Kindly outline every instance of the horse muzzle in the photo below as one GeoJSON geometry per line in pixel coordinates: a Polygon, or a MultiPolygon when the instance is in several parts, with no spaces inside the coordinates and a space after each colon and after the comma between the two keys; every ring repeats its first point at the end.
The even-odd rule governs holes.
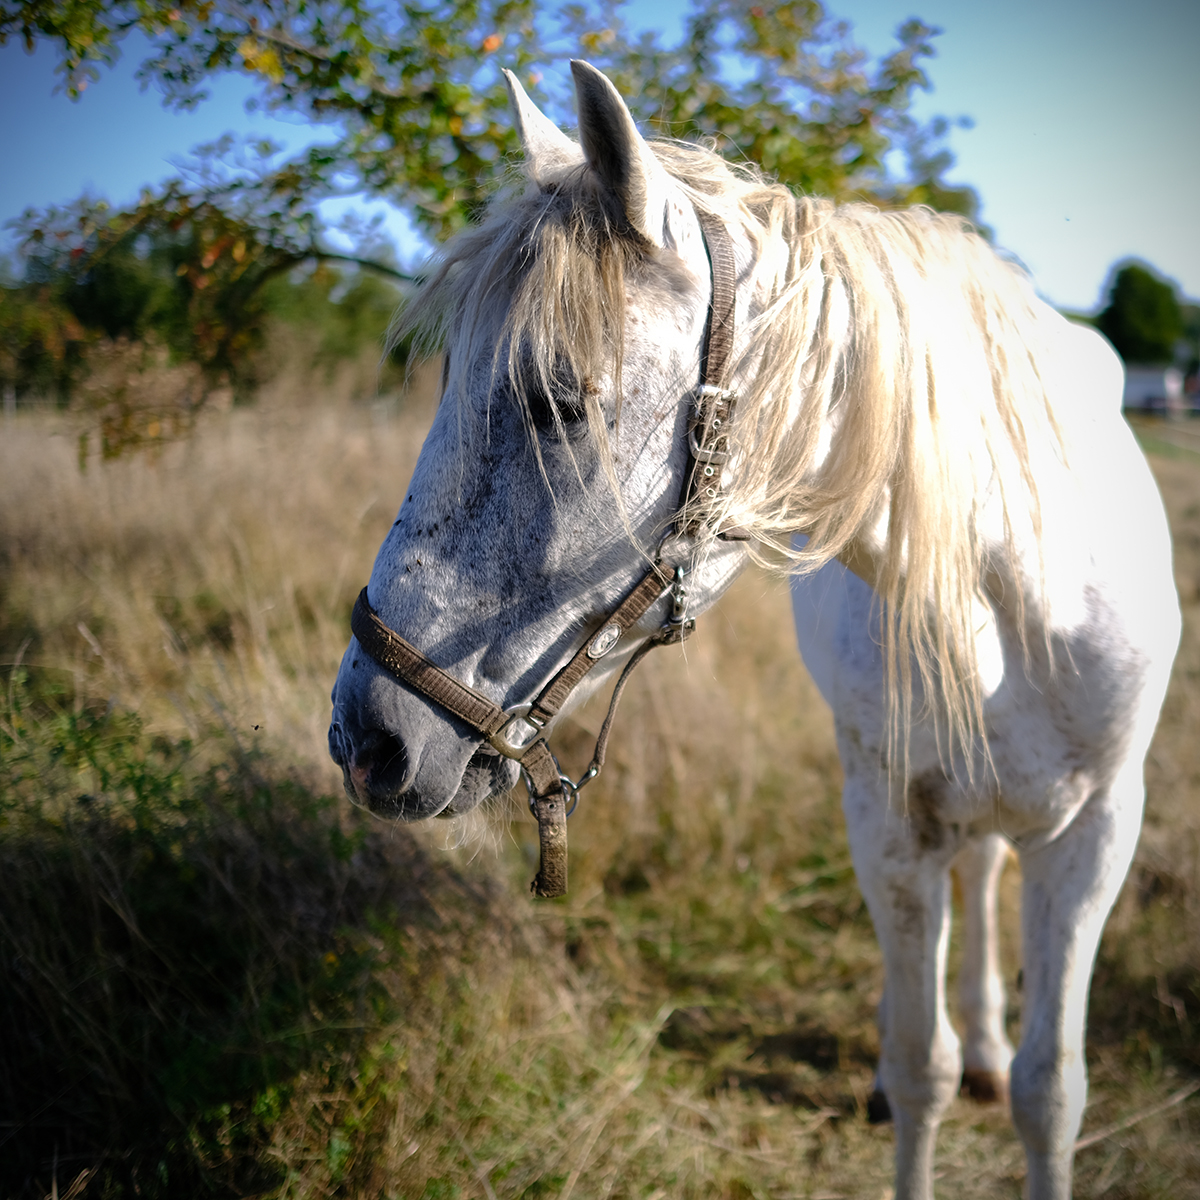
{"type": "Polygon", "coordinates": [[[429,739],[421,739],[421,747],[383,726],[364,726],[350,714],[335,710],[328,734],[330,755],[342,771],[345,790],[351,801],[380,817],[409,821],[463,815],[494,795],[509,791],[518,780],[518,764],[496,754],[488,745],[472,747],[446,729],[445,746],[434,746],[429,739]]]}

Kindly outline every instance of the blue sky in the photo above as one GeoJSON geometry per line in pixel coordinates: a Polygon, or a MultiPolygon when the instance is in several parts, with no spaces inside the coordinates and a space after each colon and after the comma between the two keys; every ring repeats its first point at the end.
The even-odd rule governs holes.
{"type": "MultiPolygon", "coordinates": [[[[998,242],[1028,266],[1041,292],[1058,305],[1087,310],[1099,305],[1110,268],[1119,258],[1138,256],[1176,280],[1187,295],[1200,298],[1200,7],[1198,0],[1147,0],[1136,8],[1123,0],[1012,0],[1002,5],[970,0],[829,0],[829,15],[851,22],[857,41],[875,56],[888,52],[895,28],[911,14],[943,29],[929,71],[935,89],[918,100],[917,115],[968,116],[975,124],[949,135],[957,162],[949,178],[976,186],[983,200],[982,217],[995,231],[998,242]]],[[[43,48],[30,57],[11,41],[0,52],[0,224],[26,207],[70,200],[86,187],[118,203],[132,200],[140,185],[166,177],[191,147],[230,131],[265,133],[295,149],[321,135],[303,124],[244,111],[251,84],[236,74],[217,80],[210,100],[188,115],[166,112],[153,89],[142,93],[134,79],[135,49],[75,103],[55,91],[54,56],[43,48]]],[[[637,24],[677,30],[683,0],[634,1],[627,9],[637,24]]],[[[382,211],[402,246],[415,253],[414,239],[401,215],[357,204],[359,211],[382,211]]]]}

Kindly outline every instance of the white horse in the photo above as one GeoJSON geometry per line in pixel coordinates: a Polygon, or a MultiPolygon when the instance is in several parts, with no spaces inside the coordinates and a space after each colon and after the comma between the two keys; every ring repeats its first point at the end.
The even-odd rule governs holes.
{"type": "Polygon", "coordinates": [[[574,62],[580,143],[565,137],[508,78],[525,155],[525,189],[495,203],[486,223],[453,241],[415,310],[420,328],[447,353],[443,397],[397,520],[379,552],[355,625],[356,632],[337,677],[330,745],[352,798],[379,814],[407,819],[464,812],[516,784],[520,757],[545,725],[647,645],[708,608],[752,556],[766,556],[793,572],[796,627],[804,659],[836,718],[850,846],[887,968],[878,1081],[895,1122],[898,1197],[929,1197],[938,1120],[963,1081],[978,1094],[1006,1095],[1027,1154],[1030,1197],[1067,1197],[1086,1088],[1083,1036],[1089,980],[1101,930],[1130,864],[1143,810],[1143,765],[1180,631],[1164,513],[1149,471],[1121,416],[1122,368],[1098,335],[1068,323],[1035,297],[1028,281],[957,220],[922,210],[892,213],[801,198],[700,148],[643,140],[612,83],[588,65],[574,62]],[[995,931],[996,879],[1009,845],[1020,855],[1023,883],[1023,1031],[1016,1057],[1006,1037],[995,931]],[[961,992],[964,1040],[948,1021],[944,991],[952,865],[965,885],[967,950],[961,992]],[[525,707],[566,664],[597,669],[539,716],[525,707]],[[389,627],[412,638],[405,667],[385,644],[389,627]],[[712,380],[715,339],[730,334],[727,366],[712,380]]]}

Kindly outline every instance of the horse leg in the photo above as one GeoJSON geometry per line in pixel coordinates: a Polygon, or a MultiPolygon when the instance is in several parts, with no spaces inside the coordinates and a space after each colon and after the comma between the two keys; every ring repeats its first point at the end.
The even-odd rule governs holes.
{"type": "Polygon", "coordinates": [[[1024,999],[1021,1044],[1010,1069],[1012,1118],[1027,1151],[1029,1200],[1066,1200],[1070,1197],[1073,1153],[1087,1093],[1084,1035],[1089,984],[1102,929],[1128,870],[1140,828],[1144,794],[1140,778],[1123,780],[1125,786],[1093,794],[1070,825],[1051,842],[1021,852],[1023,879],[1022,903],[1024,999]]]}
{"type": "Polygon", "coordinates": [[[1006,997],[1000,966],[997,903],[999,881],[1009,853],[1008,844],[1001,834],[991,833],[977,841],[966,843],[951,864],[960,881],[963,901],[963,956],[959,974],[959,1011],[964,1024],[963,1055],[963,1088],[972,1098],[982,1102],[1007,1101],[1009,1070],[1014,1051],[1005,1033],[1006,997]]]}
{"type": "Polygon", "coordinates": [[[933,1154],[940,1117],[958,1090],[961,1074],[960,1044],[946,1013],[945,972],[950,916],[949,853],[922,850],[909,822],[888,803],[886,784],[870,786],[848,775],[843,797],[849,840],[857,877],[872,916],[885,964],[886,1002],[881,1011],[881,1055],[877,1077],[888,1102],[896,1133],[896,1200],[928,1200],[932,1195],[933,1154]]]}

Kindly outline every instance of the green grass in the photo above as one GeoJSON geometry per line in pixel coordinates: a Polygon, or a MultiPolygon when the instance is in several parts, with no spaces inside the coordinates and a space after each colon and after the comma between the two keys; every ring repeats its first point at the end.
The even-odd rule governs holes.
{"type": "MultiPolygon", "coordinates": [[[[414,981],[420,939],[401,932],[401,922],[417,929],[436,919],[423,885],[430,872],[410,845],[382,842],[331,797],[314,796],[227,735],[208,730],[203,746],[146,733],[136,715],[113,708],[73,707],[68,696],[32,688],[20,670],[12,673],[0,721],[0,1017],[7,1043],[0,1072],[2,1195],[49,1191],[48,1161],[67,1177],[92,1167],[97,1195],[178,1195],[181,1189],[235,1195],[281,1184],[287,1170],[264,1151],[300,1080],[317,1071],[331,1088],[345,1086],[369,1061],[368,1035],[396,1016],[405,981],[414,981]]],[[[336,1176],[343,1134],[332,1132],[327,1153],[336,1176]]],[[[455,890],[452,875],[438,883],[443,894],[455,890]]]]}
{"type": "Polygon", "coordinates": [[[0,1016],[11,1042],[0,1075],[5,1113],[0,1195],[41,1195],[87,1172],[88,1195],[386,1194],[426,1197],[476,1194],[482,1171],[497,1195],[597,1195],[580,1176],[579,1135],[611,1173],[612,1194],[712,1195],[712,1173],[728,1180],[789,1177],[791,1150],[763,1148],[773,1127],[803,1128],[856,1117],[871,1069],[870,1005],[854,989],[878,972],[844,848],[835,838],[773,882],[748,865],[731,885],[716,862],[697,880],[720,904],[696,894],[682,907],[673,893],[688,843],[665,832],[623,873],[606,863],[605,884],[589,903],[532,908],[520,892],[527,855],[512,844],[510,886],[436,862],[404,835],[385,836],[338,801],[314,795],[223,729],[208,729],[197,742],[149,734],[133,713],[90,705],[14,671],[0,722],[0,937],[6,968],[0,980],[0,1016]],[[854,961],[810,946],[814,930],[856,946],[854,961]],[[825,1078],[837,1063],[856,1070],[857,1089],[825,1078]],[[840,1008],[844,1037],[829,1032],[829,1016],[840,1008]]]}
{"type": "MultiPolygon", "coordinates": [[[[563,904],[533,907],[520,895],[532,840],[518,835],[500,861],[463,869],[306,788],[223,729],[210,729],[198,743],[149,734],[132,713],[74,703],[14,671],[0,723],[0,946],[0,1015],[9,1043],[0,1078],[5,1113],[0,1195],[41,1196],[86,1172],[87,1196],[209,1195],[459,1197],[477,1196],[767,1197],[883,1194],[890,1172],[890,1134],[864,1122],[874,1058],[878,957],[836,819],[836,793],[808,806],[805,852],[755,866],[756,830],[738,831],[739,856],[729,872],[715,823],[665,827],[634,856],[605,861],[600,886],[563,904]],[[700,828],[710,861],[697,859],[700,828]]],[[[1134,917],[1107,939],[1093,992],[1092,1049],[1101,1116],[1109,1120],[1199,1066],[1194,1028],[1162,996],[1200,1012],[1195,964],[1158,965],[1170,951],[1172,892],[1140,876],[1134,917]]],[[[957,1102],[946,1135],[947,1180],[988,1179],[988,1195],[1018,1195],[1021,1157],[1001,1114],[957,1102]]],[[[1121,1196],[1176,1196],[1196,1160],[1181,1144],[1139,1161],[1136,1129],[1123,1137],[1126,1173],[1146,1176],[1121,1196]]],[[[777,814],[788,798],[784,779],[768,772],[749,799],[756,809],[777,814]]],[[[599,870],[594,847],[577,838],[581,885],[599,870]]],[[[1092,1176],[1119,1162],[1102,1146],[1092,1176]]]]}
{"type": "MultiPolygon", "coordinates": [[[[761,576],[744,577],[685,649],[650,658],[622,706],[605,775],[586,791],[571,825],[571,896],[559,903],[530,902],[536,832],[517,802],[464,824],[400,827],[364,818],[342,798],[322,745],[328,687],[344,644],[349,606],[390,519],[398,462],[410,461],[420,423],[351,409],[231,414],[169,460],[74,468],[71,439],[26,421],[0,451],[0,660],[29,663],[4,675],[0,751],[0,1199],[202,1196],[615,1200],[778,1200],[819,1195],[882,1198],[891,1186],[891,1130],[866,1123],[883,971],[846,850],[830,719],[795,656],[784,594],[761,576]]],[[[1200,478],[1190,460],[1155,460],[1172,518],[1187,633],[1148,768],[1147,821],[1133,871],[1104,937],[1092,993],[1088,1051],[1093,1085],[1084,1133],[1134,1118],[1200,1075],[1200,744],[1200,478]]],[[[1075,1195],[1162,1199],[1200,1194],[1200,1095],[1123,1128],[1079,1155],[1075,1195]]],[[[938,1141],[942,1194],[1019,1197],[1024,1159],[1005,1113],[956,1100],[938,1141]]],[[[1020,1025],[1015,867],[1005,873],[1005,964],[1014,1036],[1020,1025]]],[[[599,715],[586,709],[558,740],[564,763],[586,762],[599,715]]]]}

